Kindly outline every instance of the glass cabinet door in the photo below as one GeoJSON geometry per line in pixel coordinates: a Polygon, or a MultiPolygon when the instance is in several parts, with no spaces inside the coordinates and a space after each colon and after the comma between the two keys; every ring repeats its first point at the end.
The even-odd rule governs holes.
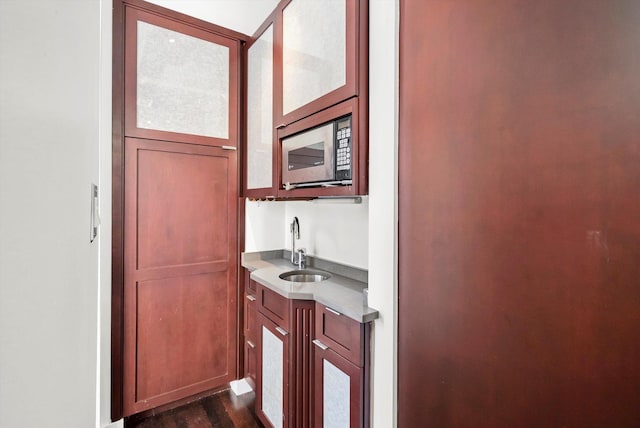
{"type": "Polygon", "coordinates": [[[132,76],[125,80],[125,96],[131,108],[127,109],[125,120],[125,134],[129,136],[219,146],[235,146],[237,133],[237,71],[238,42],[218,35],[157,16],[148,14],[142,15],[138,10],[127,10],[126,76],[132,76]]]}
{"type": "Polygon", "coordinates": [[[288,406],[289,394],[288,390],[289,382],[288,370],[289,364],[288,354],[289,350],[289,343],[288,332],[263,315],[259,313],[258,350],[256,397],[256,415],[266,427],[281,428],[288,426],[288,406]]]}
{"type": "Polygon", "coordinates": [[[247,138],[246,161],[246,190],[265,189],[264,195],[246,195],[249,196],[274,196],[274,135],[273,112],[273,25],[269,25],[266,29],[250,46],[247,51],[247,138]]]}
{"type": "Polygon", "coordinates": [[[314,403],[314,426],[328,428],[360,427],[365,426],[364,403],[364,369],[355,365],[318,341],[314,339],[314,388],[315,392],[314,403]]]}
{"type": "Polygon", "coordinates": [[[261,369],[262,377],[261,381],[262,411],[275,428],[281,428],[283,424],[284,392],[284,345],[282,340],[266,327],[262,326],[262,367],[261,369]]]}
{"type": "Polygon", "coordinates": [[[283,8],[281,21],[282,35],[281,96],[278,114],[284,125],[334,104],[356,94],[356,80],[355,71],[359,54],[355,43],[358,26],[357,0],[292,0],[283,8]]]}

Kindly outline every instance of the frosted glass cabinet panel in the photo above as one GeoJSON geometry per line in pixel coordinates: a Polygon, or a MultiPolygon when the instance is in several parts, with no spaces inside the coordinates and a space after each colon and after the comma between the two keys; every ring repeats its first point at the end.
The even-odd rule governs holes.
{"type": "Polygon", "coordinates": [[[142,128],[227,139],[229,134],[229,48],[204,40],[147,23],[138,20],[137,81],[137,127],[142,128]]]}
{"type": "Polygon", "coordinates": [[[263,33],[248,49],[247,107],[247,189],[271,188],[273,184],[273,52],[273,25],[270,25],[263,33]]]}
{"type": "Polygon", "coordinates": [[[326,94],[345,85],[347,81],[347,13],[346,0],[292,0],[283,11],[282,22],[283,27],[282,54],[283,59],[282,70],[282,114],[285,115],[326,94]]]}
{"type": "Polygon", "coordinates": [[[126,9],[125,64],[125,100],[128,107],[125,111],[125,136],[216,146],[236,146],[238,115],[238,61],[240,42],[200,27],[195,27],[157,15],[146,14],[136,9],[126,9]]]}
{"type": "Polygon", "coordinates": [[[364,386],[363,382],[365,368],[357,366],[323,345],[323,350],[317,344],[314,348],[314,362],[315,366],[314,387],[315,391],[314,402],[314,426],[325,428],[351,428],[368,427],[367,419],[364,412],[365,406],[364,386]]]}
{"type": "Polygon", "coordinates": [[[283,341],[274,334],[266,327],[262,325],[262,411],[272,424],[274,428],[282,428],[283,424],[284,384],[283,386],[284,364],[284,346],[283,341]]]}
{"type": "Polygon", "coordinates": [[[326,359],[323,362],[323,391],[331,392],[324,395],[322,404],[323,410],[323,428],[349,428],[350,424],[350,377],[326,359]]]}

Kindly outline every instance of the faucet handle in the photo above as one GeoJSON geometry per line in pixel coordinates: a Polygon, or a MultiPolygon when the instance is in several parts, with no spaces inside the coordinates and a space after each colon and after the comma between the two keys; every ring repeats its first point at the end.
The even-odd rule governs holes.
{"type": "Polygon", "coordinates": [[[304,248],[300,248],[296,250],[297,258],[297,264],[299,269],[304,269],[305,265],[306,257],[306,249],[304,248]]]}

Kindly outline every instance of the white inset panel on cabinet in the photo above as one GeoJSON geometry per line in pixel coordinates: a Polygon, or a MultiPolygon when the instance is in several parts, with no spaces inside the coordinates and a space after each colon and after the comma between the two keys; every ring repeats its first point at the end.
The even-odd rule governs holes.
{"type": "Polygon", "coordinates": [[[137,27],[137,112],[136,125],[140,128],[227,139],[229,135],[229,63],[230,53],[228,47],[170,30],[138,20],[137,27]]]}
{"type": "Polygon", "coordinates": [[[283,377],[284,349],[283,342],[264,326],[262,328],[262,411],[270,421],[275,428],[281,428],[283,425],[283,377]]]}
{"type": "Polygon", "coordinates": [[[324,358],[323,364],[323,428],[350,428],[350,377],[324,358]]]}
{"type": "Polygon", "coordinates": [[[304,105],[346,84],[346,0],[294,0],[283,10],[283,114],[287,114],[304,105]]]}
{"type": "Polygon", "coordinates": [[[248,54],[247,120],[247,189],[267,188],[272,187],[273,147],[273,26],[269,26],[260,37],[249,47],[248,54]]]}

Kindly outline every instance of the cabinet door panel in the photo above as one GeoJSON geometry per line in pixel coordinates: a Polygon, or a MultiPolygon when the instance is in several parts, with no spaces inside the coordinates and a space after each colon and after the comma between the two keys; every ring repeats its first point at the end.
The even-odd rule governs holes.
{"type": "Polygon", "coordinates": [[[322,404],[323,426],[332,428],[345,427],[349,426],[350,418],[350,411],[349,407],[351,399],[356,399],[356,397],[351,397],[350,390],[350,379],[349,375],[338,368],[327,359],[322,360],[323,368],[322,366],[323,373],[322,384],[323,391],[331,391],[331,394],[324,394],[322,404]]]}
{"type": "Polygon", "coordinates": [[[320,303],[316,303],[316,326],[315,336],[332,349],[358,366],[364,366],[365,353],[363,348],[365,325],[357,322],[328,308],[320,303]]]}
{"type": "Polygon", "coordinates": [[[282,427],[283,420],[282,411],[284,404],[284,386],[283,382],[284,370],[284,345],[281,339],[273,333],[267,328],[263,326],[262,331],[262,382],[261,386],[262,394],[262,411],[272,424],[276,428],[282,427]]]}
{"type": "Polygon", "coordinates": [[[236,351],[236,218],[235,211],[237,194],[235,153],[212,147],[126,138],[125,166],[127,186],[125,190],[124,341],[124,413],[129,415],[226,384],[234,378],[236,351]]]}
{"type": "Polygon", "coordinates": [[[293,0],[283,11],[283,41],[282,45],[283,77],[282,111],[284,115],[346,84],[346,0],[309,1],[293,0]]]}
{"type": "MultiPolygon", "coordinates": [[[[247,48],[247,114],[246,177],[246,190],[264,189],[264,196],[273,196],[275,162],[274,149],[273,96],[273,52],[274,48],[273,37],[273,25],[269,25],[265,31],[247,48]]],[[[246,196],[253,196],[255,192],[249,192],[246,196]]]]}
{"type": "Polygon", "coordinates": [[[328,348],[323,349],[317,345],[314,348],[314,362],[315,366],[314,381],[315,386],[314,411],[315,426],[330,428],[346,427],[357,428],[364,426],[364,385],[363,381],[364,369],[353,364],[328,348]]]}
{"type": "Polygon", "coordinates": [[[359,2],[355,0],[342,0],[314,1],[292,0],[283,7],[279,28],[282,51],[281,61],[276,69],[276,101],[277,123],[288,124],[346,99],[357,94],[357,78],[356,73],[359,63],[359,47],[356,42],[360,26],[359,2]]]}
{"type": "Polygon", "coordinates": [[[289,394],[287,387],[289,382],[288,371],[288,364],[289,340],[287,332],[281,328],[263,315],[259,314],[258,350],[259,355],[257,375],[256,404],[256,413],[262,423],[269,427],[280,428],[286,426],[289,394]]]}
{"type": "Polygon", "coordinates": [[[128,8],[126,12],[125,87],[126,108],[125,115],[125,134],[129,136],[208,145],[236,145],[237,131],[238,56],[239,48],[238,41],[234,40],[136,9],[128,8]]]}
{"type": "Polygon", "coordinates": [[[289,315],[290,307],[288,299],[269,289],[261,285],[258,285],[258,292],[257,296],[258,302],[258,308],[260,312],[266,315],[271,319],[278,322],[283,327],[287,329],[289,328],[289,315]]]}

